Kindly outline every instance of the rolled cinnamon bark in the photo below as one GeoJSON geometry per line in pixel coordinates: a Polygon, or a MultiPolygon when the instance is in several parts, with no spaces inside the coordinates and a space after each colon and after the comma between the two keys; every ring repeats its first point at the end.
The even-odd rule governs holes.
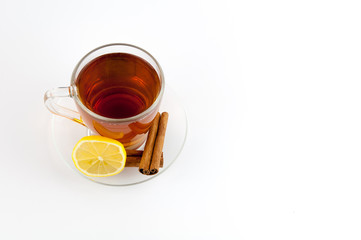
{"type": "Polygon", "coordinates": [[[128,156],[139,156],[141,157],[143,153],[143,151],[141,150],[126,150],[127,157],[128,156]]]}
{"type": "MultiPolygon", "coordinates": [[[[139,167],[140,162],[141,160],[141,156],[131,155],[132,156],[127,156],[126,163],[125,167],[139,167]]],[[[160,164],[161,169],[163,166],[164,161],[163,154],[162,153],[160,164]]]]}
{"type": "Polygon", "coordinates": [[[152,158],[150,166],[150,173],[148,174],[152,175],[158,173],[160,165],[162,152],[165,136],[167,125],[169,115],[167,112],[163,112],[160,118],[159,123],[158,131],[153,151],[152,158]]]}
{"type": "Polygon", "coordinates": [[[141,159],[139,166],[139,172],[143,174],[148,175],[150,174],[150,163],[152,156],[155,140],[157,134],[160,116],[159,112],[157,114],[153,121],[149,131],[147,139],[141,159]]]}

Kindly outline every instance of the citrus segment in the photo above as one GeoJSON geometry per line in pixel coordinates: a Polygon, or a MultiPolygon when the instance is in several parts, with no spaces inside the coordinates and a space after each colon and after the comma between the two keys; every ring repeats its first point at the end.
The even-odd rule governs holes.
{"type": "Polygon", "coordinates": [[[126,160],[126,152],[123,145],[119,142],[115,140],[108,138],[100,136],[88,136],[81,139],[76,145],[73,150],[72,157],[74,163],[78,170],[87,176],[96,177],[101,177],[112,176],[121,172],[124,168],[126,160]]]}

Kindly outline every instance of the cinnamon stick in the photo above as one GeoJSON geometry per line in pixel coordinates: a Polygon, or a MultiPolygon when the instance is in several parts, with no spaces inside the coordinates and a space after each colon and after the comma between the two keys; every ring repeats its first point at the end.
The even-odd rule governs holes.
{"type": "Polygon", "coordinates": [[[141,150],[126,150],[127,157],[128,156],[139,156],[141,157],[143,153],[143,151],[141,150]]]}
{"type": "Polygon", "coordinates": [[[142,155],[141,160],[139,166],[139,172],[143,174],[148,175],[150,174],[150,163],[152,156],[155,139],[157,134],[160,116],[159,112],[158,112],[151,125],[148,135],[143,154],[142,155]]]}
{"type": "Polygon", "coordinates": [[[167,112],[163,112],[160,118],[159,123],[158,131],[153,151],[151,163],[150,168],[150,173],[148,174],[152,175],[158,173],[160,165],[162,152],[164,143],[165,136],[167,125],[169,115],[167,112]]]}
{"type": "MultiPolygon", "coordinates": [[[[125,167],[139,167],[140,162],[141,160],[141,156],[133,155],[129,155],[131,156],[127,156],[126,163],[125,167]]],[[[164,158],[162,153],[160,164],[161,169],[162,168],[164,163],[164,158]]]]}

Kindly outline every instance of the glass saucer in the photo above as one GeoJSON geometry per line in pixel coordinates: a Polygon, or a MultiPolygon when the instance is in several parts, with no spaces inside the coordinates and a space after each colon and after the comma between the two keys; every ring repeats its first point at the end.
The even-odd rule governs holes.
{"type": "MultiPolygon", "coordinates": [[[[160,112],[168,111],[169,117],[163,151],[164,157],[164,165],[156,175],[149,176],[143,175],[139,172],[137,167],[127,167],[120,173],[114,176],[108,177],[89,177],[84,175],[76,169],[71,157],[73,148],[75,145],[81,138],[90,134],[87,128],[65,118],[53,115],[51,120],[52,138],[55,147],[60,156],[69,167],[77,173],[86,178],[94,182],[107,185],[120,186],[125,186],[145,182],[158,176],[168,169],[177,158],[183,149],[187,134],[187,116],[179,98],[173,90],[168,87],[167,84],[160,108],[160,112]]],[[[74,103],[68,101],[66,97],[63,99],[59,99],[58,103],[62,105],[75,109],[74,103]]],[[[145,144],[143,144],[139,149],[143,149],[145,144]]]]}

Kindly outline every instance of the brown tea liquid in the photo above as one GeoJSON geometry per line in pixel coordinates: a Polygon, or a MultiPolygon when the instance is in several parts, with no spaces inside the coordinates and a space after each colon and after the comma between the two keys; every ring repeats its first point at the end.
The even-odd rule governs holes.
{"type": "Polygon", "coordinates": [[[161,86],[160,80],[156,71],[151,65],[141,58],[131,54],[123,53],[111,53],[99,57],[93,60],[85,66],[79,74],[75,82],[79,92],[80,98],[84,105],[92,111],[102,116],[110,118],[126,118],[134,116],[144,111],[151,106],[158,96],[161,86]]]}

